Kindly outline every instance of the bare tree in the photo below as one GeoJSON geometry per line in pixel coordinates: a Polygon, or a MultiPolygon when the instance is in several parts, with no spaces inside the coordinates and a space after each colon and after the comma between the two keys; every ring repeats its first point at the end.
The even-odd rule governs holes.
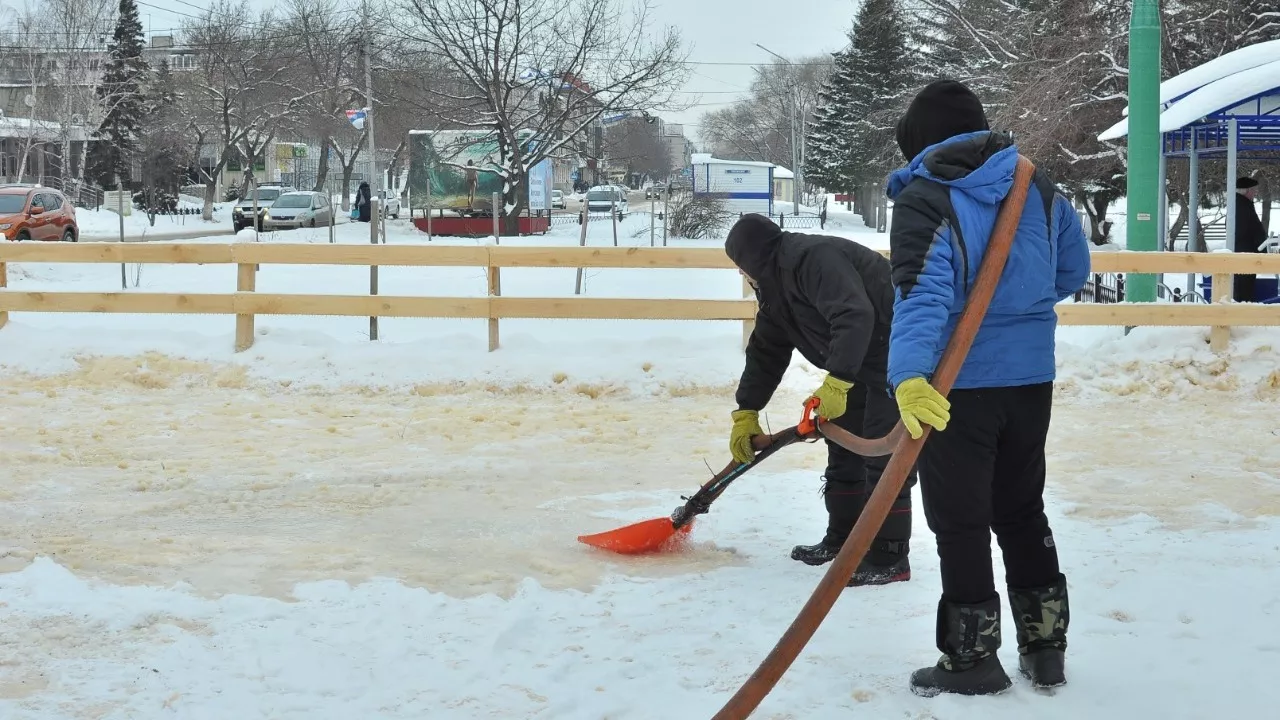
{"type": "Polygon", "coordinates": [[[16,47],[15,62],[27,91],[23,98],[27,111],[27,130],[23,139],[23,147],[16,175],[19,182],[26,175],[32,152],[44,142],[44,134],[41,129],[41,121],[47,112],[44,106],[46,90],[43,86],[43,69],[46,59],[44,36],[51,31],[52,22],[44,7],[27,1],[20,10],[12,10],[12,43],[16,47]]]}
{"type": "Polygon", "coordinates": [[[676,91],[685,76],[685,52],[678,31],[671,27],[652,38],[649,33],[651,3],[647,0],[631,3],[632,12],[627,14],[623,0],[398,0],[410,20],[398,29],[406,43],[421,53],[439,57],[461,83],[461,92],[432,88],[445,102],[437,120],[444,124],[477,131],[499,148],[495,171],[503,180],[503,211],[507,232],[515,232],[519,216],[527,204],[527,176],[532,167],[585,135],[604,114],[623,109],[658,110],[675,106],[676,91]]]}
{"type": "Polygon", "coordinates": [[[672,169],[668,152],[659,135],[659,123],[652,116],[628,118],[608,128],[604,134],[604,150],[611,167],[620,165],[625,167],[629,176],[643,176],[665,180],[672,169]]]}
{"type": "Polygon", "coordinates": [[[88,138],[84,134],[85,127],[95,128],[105,115],[98,98],[98,87],[102,78],[102,60],[107,40],[111,35],[115,4],[110,0],[45,0],[44,8],[52,34],[47,42],[60,50],[56,58],[45,64],[44,72],[54,89],[50,110],[51,119],[57,124],[60,147],[60,176],[65,181],[71,178],[73,137],[81,141],[79,162],[75,178],[83,177],[87,155],[88,138]]]}
{"type": "Polygon", "coordinates": [[[195,69],[178,74],[187,86],[181,92],[189,122],[189,131],[196,145],[214,148],[215,160],[212,168],[200,168],[206,184],[204,218],[211,221],[218,179],[230,160],[241,159],[246,169],[246,181],[251,180],[254,163],[264,159],[265,151],[285,123],[296,115],[305,102],[319,93],[315,88],[297,88],[291,77],[295,72],[291,51],[278,40],[279,25],[270,10],[253,20],[246,1],[234,4],[228,0],[221,0],[186,28],[188,43],[196,52],[198,59],[195,69]]]}
{"type": "Polygon", "coordinates": [[[835,66],[830,54],[812,57],[799,57],[787,64],[780,61],[754,67],[756,76],[751,85],[748,97],[727,107],[704,114],[701,120],[701,138],[717,156],[735,159],[769,162],[788,167],[793,164],[791,125],[794,116],[798,115],[797,139],[800,143],[817,107],[820,91],[835,66]],[[793,115],[792,104],[793,96],[798,110],[793,115]]]}
{"type": "MultiPolygon", "coordinates": [[[[351,128],[343,113],[363,102],[362,91],[356,82],[361,52],[361,38],[349,15],[339,10],[335,0],[289,0],[286,24],[297,36],[295,84],[300,88],[311,88],[315,91],[301,107],[300,131],[316,139],[321,151],[314,190],[319,192],[325,187],[329,171],[329,148],[345,146],[351,128]]],[[[348,166],[344,163],[344,191],[348,189],[350,175],[348,166]]],[[[358,140],[356,148],[348,154],[353,160],[360,146],[358,140]]]]}

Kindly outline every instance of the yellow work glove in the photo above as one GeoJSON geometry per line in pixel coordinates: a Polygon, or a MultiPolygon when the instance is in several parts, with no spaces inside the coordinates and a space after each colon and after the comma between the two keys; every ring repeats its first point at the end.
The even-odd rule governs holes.
{"type": "Polygon", "coordinates": [[[753,460],[755,456],[755,451],[751,441],[753,436],[764,434],[758,422],[758,412],[751,410],[737,410],[732,413],[733,424],[730,439],[730,449],[734,460],[740,463],[747,463],[753,460]]]}
{"type": "Polygon", "coordinates": [[[913,439],[919,439],[923,434],[922,422],[940,431],[945,430],[950,418],[950,402],[934,389],[923,377],[915,377],[902,382],[898,386],[895,393],[903,424],[913,439]]]}
{"type": "Polygon", "coordinates": [[[845,414],[847,406],[847,393],[852,387],[854,383],[841,380],[828,374],[819,388],[811,395],[810,399],[816,398],[820,403],[816,410],[817,415],[826,420],[833,420],[845,414]]]}

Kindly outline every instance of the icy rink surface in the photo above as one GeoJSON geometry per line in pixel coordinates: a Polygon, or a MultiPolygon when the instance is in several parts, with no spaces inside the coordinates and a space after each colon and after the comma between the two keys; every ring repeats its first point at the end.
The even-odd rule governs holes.
{"type": "MultiPolygon", "coordinates": [[[[650,394],[568,380],[548,388],[466,384],[385,390],[302,387],[251,376],[244,367],[150,357],[81,359],[73,373],[37,376],[9,372],[0,382],[0,466],[4,555],[0,585],[0,718],[111,718],[698,718],[712,715],[769,651],[822,573],[787,558],[792,543],[817,541],[825,520],[817,492],[824,453],[813,445],[790,449],[736,484],[699,523],[690,552],[638,560],[605,555],[575,543],[574,535],[668,513],[709,474],[701,461],[722,467],[731,387],[721,385],[650,394]]],[[[915,718],[1266,717],[1280,697],[1270,671],[1280,660],[1279,570],[1280,450],[1274,418],[1275,384],[1230,382],[1231,368],[1193,362],[1064,373],[1051,442],[1052,518],[1071,586],[1070,685],[1052,699],[1034,694],[1019,678],[1013,694],[994,699],[916,698],[904,689],[910,670],[937,658],[932,645],[938,582],[933,543],[917,506],[911,583],[848,592],[758,714],[761,718],[908,717],[915,718]]],[[[786,412],[803,394],[787,388],[770,407],[775,430],[794,421],[786,412]]],[[[1017,666],[1011,625],[1002,652],[1007,669],[1017,666]]]]}

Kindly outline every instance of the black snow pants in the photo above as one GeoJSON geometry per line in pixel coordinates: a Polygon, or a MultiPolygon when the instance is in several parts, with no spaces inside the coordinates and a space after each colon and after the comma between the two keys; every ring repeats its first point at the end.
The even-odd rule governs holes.
{"type": "Polygon", "coordinates": [[[1038,588],[1053,584],[1060,574],[1055,542],[1044,510],[1043,496],[1046,474],[1045,445],[1051,418],[1053,383],[1016,387],[954,390],[949,394],[951,417],[945,432],[931,432],[917,461],[926,521],[936,537],[941,569],[943,599],[957,604],[979,604],[995,595],[990,534],[993,530],[1002,551],[1008,586],[1016,588],[1038,588]]]}
{"type": "MultiPolygon", "coordinates": [[[[889,456],[864,458],[847,450],[828,440],[828,463],[825,474],[824,499],[828,515],[828,525],[823,544],[839,547],[845,542],[888,463],[889,456]]],[[[849,393],[846,413],[831,422],[859,436],[873,438],[882,437],[893,429],[900,417],[896,402],[885,390],[884,382],[870,386],[856,381],[849,393]]],[[[865,558],[872,565],[891,565],[908,552],[911,533],[911,490],[916,481],[914,471],[906,482],[865,558]]]]}

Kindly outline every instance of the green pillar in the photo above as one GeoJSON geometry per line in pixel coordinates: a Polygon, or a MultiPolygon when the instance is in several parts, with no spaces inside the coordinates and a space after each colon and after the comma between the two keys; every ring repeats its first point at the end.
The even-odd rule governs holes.
{"type": "MultiPolygon", "coordinates": [[[[1129,108],[1127,186],[1127,249],[1133,251],[1156,251],[1160,247],[1158,214],[1160,189],[1158,185],[1159,163],[1162,146],[1159,125],[1159,87],[1161,80],[1161,26],[1158,0],[1134,0],[1130,28],[1129,61],[1129,108]]],[[[1130,274],[1126,282],[1126,299],[1131,302],[1154,302],[1156,298],[1156,276],[1149,274],[1130,274]]]]}

